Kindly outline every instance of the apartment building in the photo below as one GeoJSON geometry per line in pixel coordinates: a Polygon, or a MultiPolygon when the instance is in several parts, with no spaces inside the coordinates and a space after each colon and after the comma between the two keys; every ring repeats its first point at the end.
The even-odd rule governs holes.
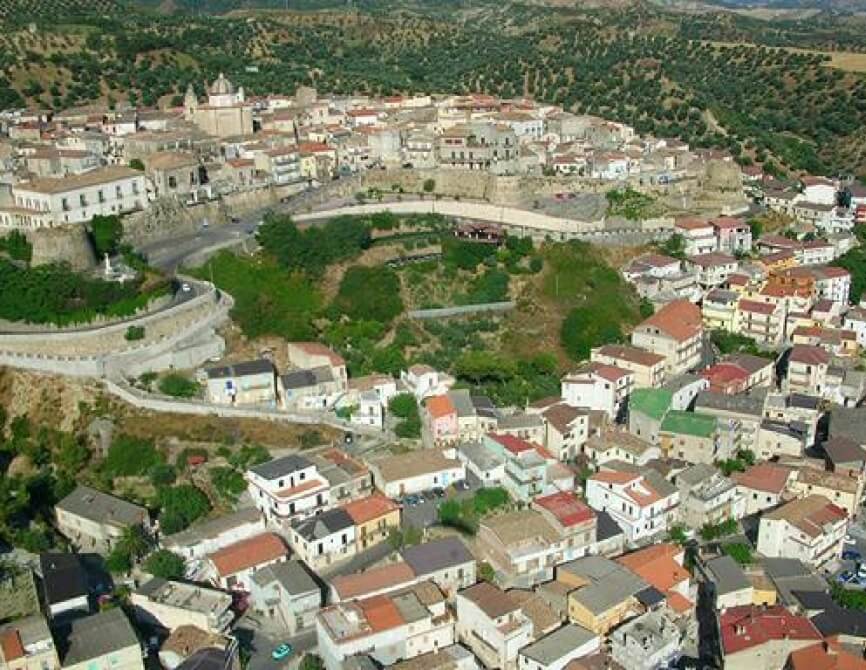
{"type": "Polygon", "coordinates": [[[623,530],[629,543],[643,542],[665,533],[675,520],[679,501],[679,491],[657,473],[651,470],[643,470],[642,473],[611,470],[603,470],[587,478],[586,486],[586,498],[588,503],[594,510],[608,512],[623,530]]]}
{"type": "Polygon", "coordinates": [[[713,466],[705,464],[698,464],[690,467],[676,475],[673,482],[680,492],[679,519],[688,528],[698,530],[705,525],[715,525],[730,519],[739,519],[746,515],[746,496],[738,490],[736,482],[724,476],[713,466]]]}
{"type": "Polygon", "coordinates": [[[516,667],[519,650],[531,642],[533,638],[533,625],[516,600],[493,584],[482,581],[459,592],[456,597],[457,629],[457,637],[489,668],[499,668],[511,670],[516,667]]]}
{"type": "Polygon", "coordinates": [[[588,363],[577,370],[564,376],[561,381],[561,396],[567,405],[605,412],[610,419],[616,419],[635,386],[635,375],[631,370],[601,363],[588,363]]]}
{"type": "Polygon", "coordinates": [[[605,345],[592,350],[591,355],[592,362],[608,365],[623,369],[631,370],[634,374],[634,388],[655,388],[660,386],[665,382],[666,376],[665,356],[635,347],[623,345],[605,345]]]}
{"type": "Polygon", "coordinates": [[[291,454],[286,456],[254,466],[247,471],[245,476],[250,494],[256,506],[270,523],[287,528],[293,520],[306,518],[325,510],[331,505],[330,484],[318,471],[317,466],[305,457],[295,454],[291,454]]]}
{"type": "Polygon", "coordinates": [[[530,588],[536,584],[552,579],[554,567],[562,560],[562,537],[554,526],[539,512],[527,509],[488,517],[481,521],[477,537],[478,546],[498,574],[498,583],[508,586],[530,588]]]}
{"type": "Polygon", "coordinates": [[[685,247],[684,251],[687,256],[699,255],[716,251],[718,243],[713,226],[709,222],[702,219],[690,217],[676,219],[674,228],[675,233],[682,236],[685,247]]]}
{"type": "Polygon", "coordinates": [[[841,555],[842,547],[848,520],[845,510],[834,504],[824,496],[815,494],[791,501],[761,516],[757,547],[758,552],[767,557],[796,558],[813,567],[818,568],[841,555]]]}
{"type": "Polygon", "coordinates": [[[703,330],[700,308],[685,300],[676,300],[666,305],[653,315],[638,325],[632,333],[632,344],[665,357],[667,374],[672,376],[686,372],[698,366],[700,362],[703,330]]]}
{"type": "Polygon", "coordinates": [[[760,345],[770,348],[778,347],[782,342],[786,333],[786,305],[785,301],[771,302],[758,301],[742,298],[737,302],[737,314],[734,333],[750,338],[760,345]]]}
{"type": "Polygon", "coordinates": [[[597,537],[598,517],[594,511],[571,491],[564,491],[538,497],[531,502],[531,508],[537,511],[558,531],[562,538],[563,560],[568,561],[585,556],[595,548],[597,537]]]}
{"type": "Polygon", "coordinates": [[[631,571],[663,595],[670,610],[680,615],[690,615],[694,613],[698,595],[697,584],[692,584],[689,571],[684,567],[685,549],[678,545],[670,543],[662,543],[634,551],[616,559],[618,563],[631,571]]]}
{"type": "Polygon", "coordinates": [[[784,387],[787,393],[801,393],[821,397],[826,390],[827,380],[827,372],[830,361],[830,356],[825,350],[817,346],[805,345],[796,345],[791,349],[788,359],[787,375],[784,381],[784,387]]]}

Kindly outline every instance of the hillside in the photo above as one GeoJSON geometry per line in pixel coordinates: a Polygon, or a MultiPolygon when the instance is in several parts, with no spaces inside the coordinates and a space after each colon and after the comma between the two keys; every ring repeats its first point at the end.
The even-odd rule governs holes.
{"type": "MultiPolygon", "coordinates": [[[[291,93],[302,83],[323,91],[380,94],[423,91],[449,93],[484,91],[505,97],[530,96],[581,113],[594,114],[630,123],[641,133],[681,137],[695,146],[727,148],[743,162],[771,158],[789,168],[814,172],[851,171],[866,173],[862,128],[866,123],[866,82],[857,70],[865,66],[855,58],[866,46],[861,18],[819,14],[806,20],[765,21],[732,13],[680,13],[641,3],[603,9],[485,4],[460,5],[372,2],[337,11],[235,11],[222,18],[202,13],[165,15],[150,11],[112,12],[112,0],[100,0],[97,13],[76,14],[84,3],[77,0],[38,0],[5,5],[28,9],[14,17],[0,37],[0,106],[32,105],[61,109],[93,103],[178,104],[188,83],[201,90],[221,70],[252,94],[291,93]],[[843,50],[854,55],[834,60],[824,50],[843,50]]],[[[165,3],[148,0],[152,9],[166,8],[165,3]]],[[[200,2],[198,7],[214,9],[217,5],[200,2]]]]}

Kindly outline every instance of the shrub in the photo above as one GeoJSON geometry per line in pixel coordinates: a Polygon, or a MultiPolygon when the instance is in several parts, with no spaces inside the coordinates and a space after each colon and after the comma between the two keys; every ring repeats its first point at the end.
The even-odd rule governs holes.
{"type": "Polygon", "coordinates": [[[417,401],[414,395],[410,393],[401,393],[392,397],[388,406],[390,412],[395,416],[406,419],[418,415],[418,406],[417,401]]]}
{"type": "Polygon", "coordinates": [[[224,499],[233,503],[246,489],[246,483],[242,474],[235,470],[229,467],[215,467],[210,470],[210,477],[211,483],[218,494],[224,499]]]}
{"type": "Polygon", "coordinates": [[[145,166],[142,160],[137,158],[129,160],[129,168],[140,171],[145,171],[145,166]]]}
{"type": "Polygon", "coordinates": [[[334,306],[342,313],[356,320],[370,320],[388,324],[403,311],[404,307],[400,293],[400,284],[398,276],[392,269],[385,267],[371,267],[353,266],[348,269],[342,279],[337,295],[334,300],[334,306]]]}
{"type": "Polygon", "coordinates": [[[145,327],[141,326],[129,326],[126,331],[124,336],[127,341],[135,341],[144,339],[145,335],[145,327]]]}
{"type": "Polygon", "coordinates": [[[730,556],[741,565],[750,565],[753,561],[752,553],[751,549],[748,545],[740,543],[732,543],[724,546],[723,549],[724,553],[730,556]]]}
{"type": "Polygon", "coordinates": [[[154,467],[160,465],[164,462],[164,456],[156,448],[153,442],[149,440],[125,435],[120,435],[113,440],[101,469],[110,476],[144,476],[154,467]]]}
{"type": "Polygon", "coordinates": [[[427,178],[423,183],[422,188],[425,193],[431,193],[435,190],[436,184],[435,180],[431,178],[427,178]]]}
{"type": "Polygon", "coordinates": [[[28,263],[32,260],[32,246],[28,241],[25,235],[19,231],[14,230],[0,240],[0,251],[5,251],[12,260],[20,261],[28,263]]]}
{"type": "Polygon", "coordinates": [[[169,580],[177,580],[183,578],[185,574],[185,562],[182,557],[168,550],[160,549],[148,556],[144,563],[143,567],[145,571],[156,577],[169,580]]]}
{"type": "Polygon", "coordinates": [[[171,373],[160,380],[158,387],[163,394],[180,398],[191,398],[197,396],[200,389],[199,384],[182,375],[175,373],[171,373]]]}
{"type": "Polygon", "coordinates": [[[106,253],[110,256],[115,254],[119,251],[119,246],[123,233],[123,228],[119,216],[115,215],[104,216],[98,215],[92,218],[90,224],[90,233],[94,249],[98,258],[102,258],[106,253]]]}
{"type": "Polygon", "coordinates": [[[183,530],[196,520],[207,514],[211,507],[207,497],[201,490],[190,484],[182,484],[176,486],[164,488],[159,491],[157,498],[157,502],[161,510],[159,515],[160,529],[163,534],[172,534],[183,530]]]}

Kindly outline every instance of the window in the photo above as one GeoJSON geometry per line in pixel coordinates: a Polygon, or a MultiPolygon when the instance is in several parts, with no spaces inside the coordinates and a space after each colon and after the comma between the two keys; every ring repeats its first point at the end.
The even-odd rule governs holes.
{"type": "Polygon", "coordinates": [[[177,187],[177,180],[175,176],[172,175],[168,177],[168,187],[171,189],[176,189],[177,187]]]}
{"type": "Polygon", "coordinates": [[[61,206],[63,211],[69,211],[70,207],[69,204],[68,199],[64,197],[61,201],[61,206]]]}
{"type": "Polygon", "coordinates": [[[104,203],[105,199],[104,192],[100,189],[98,192],[98,199],[99,203],[104,203]]]}
{"type": "Polygon", "coordinates": [[[84,195],[83,193],[79,195],[79,200],[80,204],[83,208],[87,206],[87,200],[85,194],[84,195]]]}
{"type": "Polygon", "coordinates": [[[117,199],[122,198],[122,190],[120,185],[116,185],[115,189],[115,193],[117,199]]]}

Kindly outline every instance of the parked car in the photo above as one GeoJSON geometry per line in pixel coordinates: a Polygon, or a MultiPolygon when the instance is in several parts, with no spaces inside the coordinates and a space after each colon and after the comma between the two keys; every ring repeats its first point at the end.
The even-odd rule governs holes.
{"type": "Polygon", "coordinates": [[[284,643],[276,647],[272,652],[272,658],[275,660],[281,660],[286,658],[292,654],[293,650],[292,644],[284,643]]]}
{"type": "Polygon", "coordinates": [[[445,492],[443,488],[437,487],[433,489],[432,489],[431,493],[437,498],[441,498],[445,496],[445,492]]]}
{"type": "Polygon", "coordinates": [[[860,561],[862,557],[859,551],[852,549],[847,549],[843,551],[841,556],[843,560],[860,561]]]}
{"type": "Polygon", "coordinates": [[[413,507],[418,505],[422,500],[416,495],[412,494],[405,497],[403,500],[404,505],[408,505],[409,507],[413,507]]]}
{"type": "Polygon", "coordinates": [[[853,582],[857,579],[853,572],[849,570],[845,570],[836,577],[836,581],[840,584],[849,584],[853,582]]]}
{"type": "Polygon", "coordinates": [[[856,540],[851,536],[852,535],[846,534],[843,540],[844,545],[845,544],[856,544],[856,540]]]}

